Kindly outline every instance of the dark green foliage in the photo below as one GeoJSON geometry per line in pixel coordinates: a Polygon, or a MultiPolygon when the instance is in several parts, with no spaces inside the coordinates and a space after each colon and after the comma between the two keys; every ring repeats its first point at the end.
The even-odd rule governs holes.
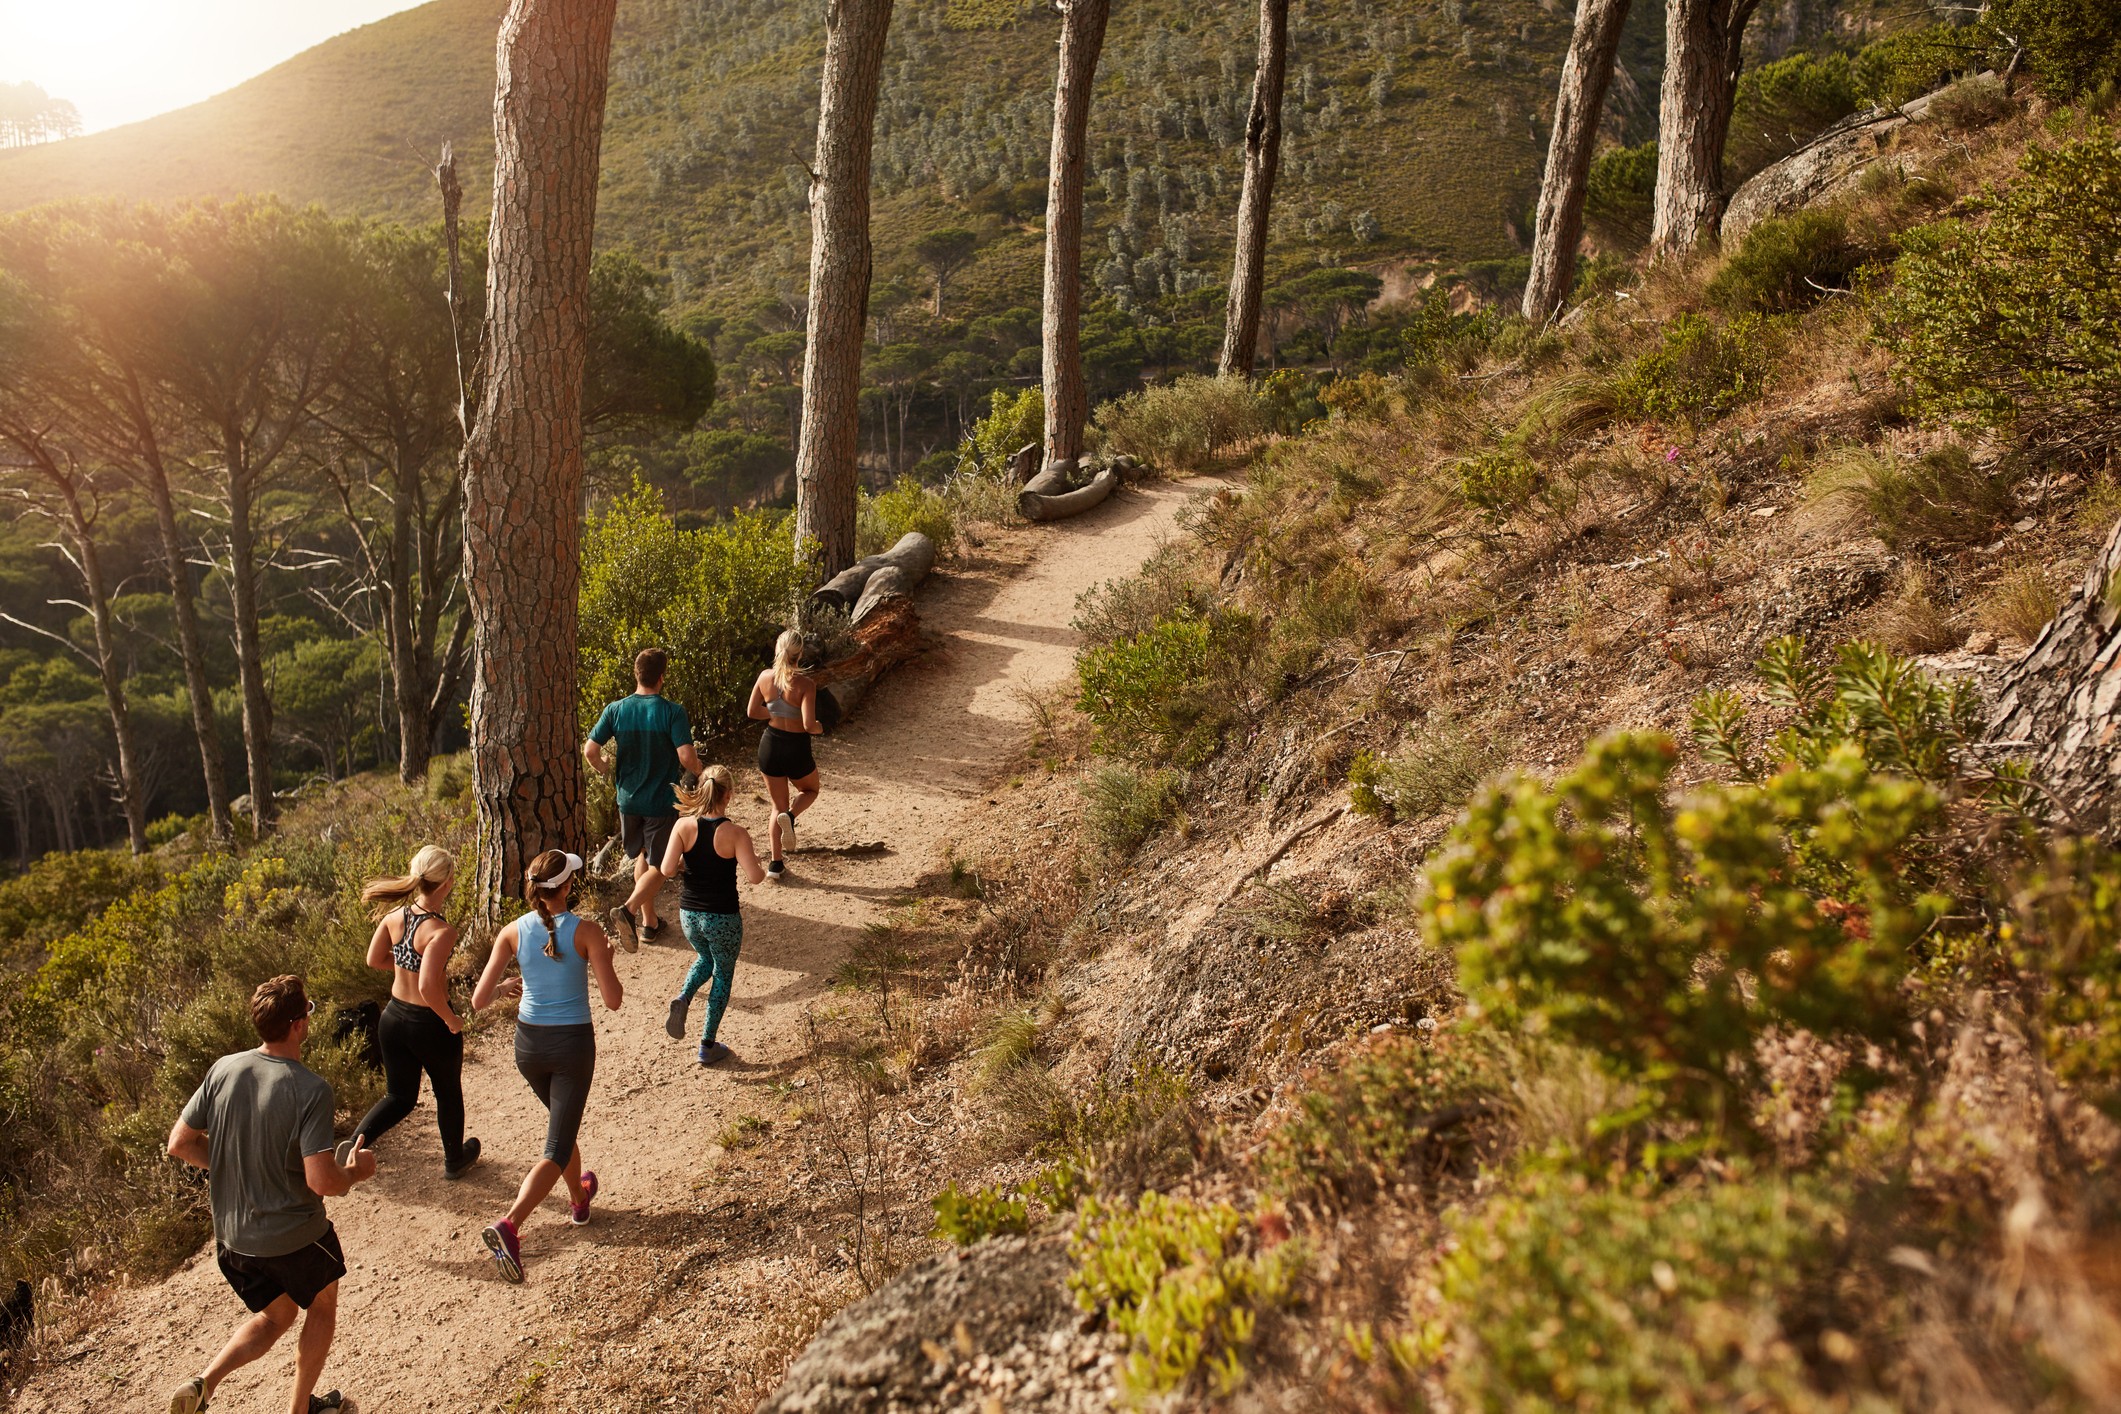
{"type": "Polygon", "coordinates": [[[1241,676],[1257,637],[1253,620],[1238,611],[1216,610],[1205,614],[1184,609],[1127,638],[1081,653],[1076,661],[1080,687],[1078,705],[1095,726],[1100,746],[1111,752],[1180,765],[1198,764],[1219,748],[1221,733],[1242,697],[1241,676]]]}
{"type": "Polygon", "coordinates": [[[583,393],[584,422],[610,426],[655,418],[686,425],[698,420],[715,398],[715,365],[708,346],[667,323],[663,317],[663,292],[660,277],[629,255],[600,251],[592,266],[588,340],[590,349],[583,393]]]}
{"type": "Polygon", "coordinates": [[[1293,1200],[1320,1194],[1352,1200],[1391,1186],[1417,1158],[1439,1163],[1462,1149],[1493,1090],[1493,1080],[1461,1045],[1395,1036],[1361,1050],[1300,1096],[1295,1113],[1271,1136],[1259,1162],[1270,1190],[1293,1200]]]}
{"type": "Polygon", "coordinates": [[[1027,1233],[1029,1229],[1028,1209],[1021,1196],[996,1188],[979,1188],[964,1192],[952,1181],[931,1201],[937,1217],[931,1235],[942,1238],[962,1247],[998,1235],[1027,1233]]]}
{"type": "Polygon", "coordinates": [[[1486,513],[1491,520],[1502,520],[1527,505],[1539,487],[1539,468],[1522,453],[1506,449],[1497,449],[1470,456],[1459,464],[1461,494],[1468,505],[1486,513]]]}
{"type": "Polygon", "coordinates": [[[1984,19],[1986,28],[1996,34],[1999,48],[2012,43],[2024,46],[2030,68],[2044,93],[2055,101],[2068,101],[2108,86],[2121,86],[2121,9],[2108,0],[1995,0],[1984,19]]]}
{"type": "Polygon", "coordinates": [[[1894,283],[1877,308],[1877,335],[1897,357],[1896,373],[1920,413],[1986,426],[2016,428],[2036,438],[2095,450],[2121,436],[2121,136],[2099,124],[2084,137],[2055,149],[2035,148],[2025,153],[2019,179],[1992,198],[1986,223],[1950,221],[1906,234],[1894,283]]]}
{"type": "Polygon", "coordinates": [[[1591,164],[1586,183],[1585,216],[1587,228],[1605,244],[1629,250],[1646,244],[1650,233],[1657,164],[1657,142],[1653,139],[1637,146],[1610,150],[1599,155],[1591,164]]]}
{"type": "Polygon", "coordinates": [[[83,926],[118,898],[158,883],[162,869],[153,857],[137,859],[115,850],[85,850],[44,855],[20,875],[0,883],[0,964],[10,968],[34,967],[42,960],[44,945],[83,926]]]}
{"type": "Polygon", "coordinates": [[[1709,281],[1705,293],[1710,301],[1730,315],[1791,313],[1807,307],[1830,294],[1848,289],[1858,271],[1873,257],[1868,245],[1853,235],[1846,214],[1831,209],[1800,211],[1790,216],[1765,220],[1750,228],[1738,250],[1709,281]]]}
{"type": "Polygon", "coordinates": [[[731,428],[697,430],[686,435],[678,444],[684,458],[683,475],[692,485],[711,494],[725,504],[735,504],[753,488],[770,483],[793,468],[794,456],[786,441],[778,437],[731,428]]]}
{"type": "Polygon", "coordinates": [[[1697,425],[1715,420],[1760,395],[1772,360],[1767,327],[1758,316],[1743,316],[1720,326],[1696,314],[1682,313],[1666,324],[1660,345],[1638,358],[1617,381],[1614,389],[1617,408],[1625,416],[1680,425],[1697,425]]]}
{"type": "Polygon", "coordinates": [[[1741,74],[1725,149],[1727,184],[1732,187],[1798,149],[1829,126],[1857,110],[1861,103],[1852,62],[1847,54],[1833,52],[1821,54],[1793,54],[1741,74]]]}
{"type": "Polygon", "coordinates": [[[1978,28],[1941,24],[1892,34],[1866,47],[1854,60],[1853,77],[1857,94],[1868,104],[1898,106],[1939,88],[1958,75],[1979,70],[1989,58],[1988,36],[1978,28]]]}

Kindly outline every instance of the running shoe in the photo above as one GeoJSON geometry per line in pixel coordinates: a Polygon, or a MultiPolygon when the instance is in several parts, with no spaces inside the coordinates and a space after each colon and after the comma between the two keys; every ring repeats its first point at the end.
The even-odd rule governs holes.
{"type": "Polygon", "coordinates": [[[665,1026],[666,1032],[672,1039],[682,1040],[686,1033],[686,1021],[689,1004],[685,998],[672,998],[669,1003],[665,1026]]]}
{"type": "Polygon", "coordinates": [[[524,1268],[522,1262],[518,1235],[513,1223],[504,1218],[482,1230],[480,1235],[505,1280],[514,1284],[521,1284],[524,1279],[524,1268]]]}
{"type": "Polygon", "coordinates": [[[457,1160],[453,1163],[445,1163],[444,1178],[453,1181],[460,1179],[478,1163],[481,1155],[481,1144],[479,1138],[473,1137],[463,1141],[457,1160]]]}
{"type": "Polygon", "coordinates": [[[585,1170],[581,1177],[584,1193],[583,1201],[578,1204],[570,1204],[570,1220],[573,1225],[580,1226],[586,1225],[590,1218],[590,1206],[599,1189],[597,1175],[592,1171],[585,1170]]]}
{"type": "Polygon", "coordinates": [[[732,1053],[726,1045],[716,1042],[702,1042],[697,1053],[697,1063],[705,1068],[717,1065],[731,1057],[732,1053]]]}
{"type": "Polygon", "coordinates": [[[660,938],[669,925],[669,919],[659,919],[652,925],[644,927],[641,931],[641,935],[651,941],[660,938]]]}
{"type": "Polygon", "coordinates": [[[791,810],[781,812],[781,818],[785,820],[784,835],[784,848],[792,848],[795,839],[797,823],[795,813],[791,810]]]}
{"type": "Polygon", "coordinates": [[[770,860],[766,867],[766,874],[769,880],[776,881],[780,880],[787,874],[783,860],[770,860]]]}
{"type": "Polygon", "coordinates": [[[315,1395],[310,1396],[308,1406],[309,1414],[358,1414],[357,1406],[354,1400],[335,1389],[321,1396],[315,1395]]]}
{"type": "Polygon", "coordinates": [[[208,1408],[203,1377],[193,1377],[182,1384],[172,1393],[169,1406],[170,1414],[203,1414],[208,1408]]]}
{"type": "Polygon", "coordinates": [[[613,936],[622,951],[631,954],[638,951],[639,941],[636,923],[630,911],[622,905],[611,908],[608,915],[613,936]]]}

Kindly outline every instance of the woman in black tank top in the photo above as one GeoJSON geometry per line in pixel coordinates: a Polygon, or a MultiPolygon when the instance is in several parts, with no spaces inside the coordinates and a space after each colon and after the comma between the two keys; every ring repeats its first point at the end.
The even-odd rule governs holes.
{"type": "Polygon", "coordinates": [[[723,815],[734,786],[729,769],[715,764],[702,773],[695,788],[677,787],[680,812],[660,867],[643,874],[625,907],[635,909],[655,893],[667,878],[682,878],[679,921],[697,956],[680,993],[670,1001],[665,1030],[674,1039],[685,1038],[688,1006],[701,988],[710,984],[707,1016],[697,1059],[702,1066],[716,1064],[730,1054],[716,1037],[732,991],[735,968],[742,940],[737,881],[739,873],[754,886],[766,879],[749,832],[723,815]]]}

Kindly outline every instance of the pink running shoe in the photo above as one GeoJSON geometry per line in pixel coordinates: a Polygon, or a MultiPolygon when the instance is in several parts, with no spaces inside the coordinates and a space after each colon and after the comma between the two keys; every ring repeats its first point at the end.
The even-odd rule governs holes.
{"type": "Polygon", "coordinates": [[[504,1218],[482,1230],[480,1236],[505,1280],[520,1285],[525,1279],[518,1235],[514,1223],[504,1218]]]}
{"type": "Polygon", "coordinates": [[[573,1225],[579,1226],[586,1225],[590,1218],[590,1205],[597,1194],[599,1187],[596,1174],[592,1171],[585,1170],[581,1177],[584,1193],[584,1200],[579,1204],[570,1204],[570,1220],[573,1225]]]}

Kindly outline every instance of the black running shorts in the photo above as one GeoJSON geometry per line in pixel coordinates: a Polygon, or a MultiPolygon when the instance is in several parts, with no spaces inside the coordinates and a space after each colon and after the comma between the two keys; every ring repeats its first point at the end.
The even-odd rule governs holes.
{"type": "Polygon", "coordinates": [[[335,1227],[328,1227],[324,1236],[294,1252],[276,1257],[258,1257],[233,1251],[217,1243],[216,1252],[219,1270],[250,1311],[259,1314],[284,1294],[305,1311],[322,1292],[345,1275],[347,1269],[335,1227]]]}
{"type": "Polygon", "coordinates": [[[808,776],[817,769],[813,758],[810,733],[788,731],[769,725],[762,733],[757,760],[761,773],[770,777],[801,779],[808,776]]]}
{"type": "Polygon", "coordinates": [[[651,865],[660,867],[666,852],[670,836],[677,819],[676,815],[649,817],[620,814],[622,844],[628,859],[641,855],[644,849],[651,865]]]}

